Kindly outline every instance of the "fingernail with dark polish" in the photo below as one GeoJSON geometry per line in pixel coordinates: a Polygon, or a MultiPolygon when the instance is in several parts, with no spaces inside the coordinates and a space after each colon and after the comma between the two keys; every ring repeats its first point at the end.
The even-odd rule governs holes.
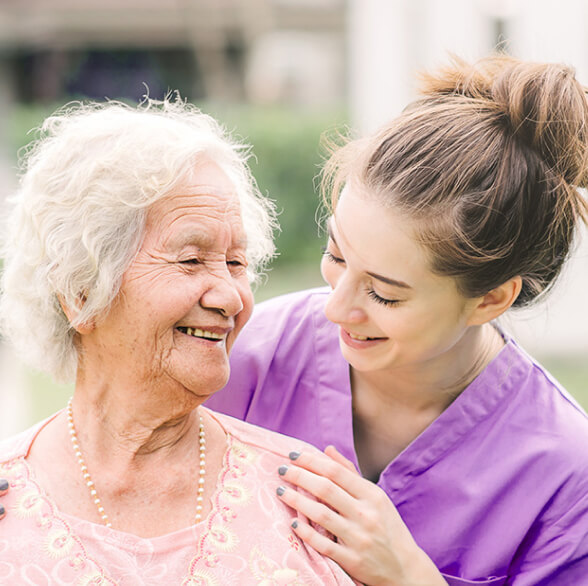
{"type": "Polygon", "coordinates": [[[296,460],[301,454],[301,453],[297,451],[293,451],[289,453],[289,456],[290,460],[296,460]]]}
{"type": "Polygon", "coordinates": [[[282,496],[283,495],[285,491],[285,487],[283,486],[279,486],[276,490],[276,492],[278,496],[282,496]]]}
{"type": "Polygon", "coordinates": [[[3,516],[5,514],[5,510],[4,506],[0,505],[0,516],[3,516]]]}
{"type": "Polygon", "coordinates": [[[295,520],[291,523],[291,527],[294,529],[296,529],[298,526],[298,522],[299,521],[295,520]]]}
{"type": "Polygon", "coordinates": [[[3,491],[8,489],[9,488],[9,484],[7,480],[5,479],[0,479],[0,491],[3,491]]]}
{"type": "Polygon", "coordinates": [[[279,467],[278,470],[279,475],[283,476],[288,470],[288,466],[284,465],[283,465],[279,467]]]}

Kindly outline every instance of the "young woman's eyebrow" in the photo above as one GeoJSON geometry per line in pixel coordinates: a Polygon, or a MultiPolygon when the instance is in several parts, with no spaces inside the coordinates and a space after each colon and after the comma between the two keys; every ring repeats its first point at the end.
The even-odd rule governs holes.
{"type": "Polygon", "coordinates": [[[378,273],[367,272],[368,275],[380,281],[393,286],[405,289],[412,289],[412,287],[405,282],[394,279],[377,274],[378,273]]]}
{"type": "MultiPolygon", "coordinates": [[[[397,287],[405,289],[413,289],[410,285],[402,281],[384,276],[377,273],[369,272],[368,270],[367,274],[373,278],[387,284],[397,287]]],[[[333,232],[331,225],[332,218],[330,218],[327,223],[327,232],[330,240],[334,243],[337,248],[339,247],[335,238],[333,232]]]]}

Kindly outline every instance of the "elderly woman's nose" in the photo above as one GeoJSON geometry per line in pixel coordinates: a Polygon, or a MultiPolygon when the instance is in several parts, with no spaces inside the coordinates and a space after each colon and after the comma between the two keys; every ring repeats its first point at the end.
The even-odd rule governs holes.
{"type": "Polygon", "coordinates": [[[200,303],[203,307],[220,311],[224,316],[233,316],[237,314],[242,310],[244,306],[240,290],[236,283],[229,274],[225,275],[211,275],[209,287],[205,291],[201,297],[200,303]]]}

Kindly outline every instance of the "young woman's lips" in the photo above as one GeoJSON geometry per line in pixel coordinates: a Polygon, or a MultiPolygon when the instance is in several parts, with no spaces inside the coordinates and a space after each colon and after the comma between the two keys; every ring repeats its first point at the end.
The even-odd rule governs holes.
{"type": "Polygon", "coordinates": [[[356,349],[365,349],[371,347],[380,343],[387,338],[371,338],[363,336],[359,336],[358,334],[353,334],[342,328],[340,328],[340,336],[343,342],[350,347],[356,349]]]}

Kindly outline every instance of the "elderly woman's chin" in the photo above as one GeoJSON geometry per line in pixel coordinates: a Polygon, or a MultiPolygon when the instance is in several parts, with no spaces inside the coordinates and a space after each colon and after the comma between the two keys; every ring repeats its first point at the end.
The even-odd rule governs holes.
{"type": "Polygon", "coordinates": [[[208,359],[192,354],[188,354],[186,358],[178,360],[178,362],[170,368],[170,374],[173,379],[196,398],[199,403],[200,403],[219,390],[228,382],[230,371],[228,357],[224,359],[208,359]]]}
{"type": "Polygon", "coordinates": [[[176,328],[174,332],[174,351],[170,353],[170,359],[167,368],[172,377],[197,397],[203,397],[203,401],[225,386],[228,381],[230,373],[229,352],[237,332],[241,329],[241,325],[248,316],[249,312],[245,311],[247,315],[239,316],[236,328],[229,333],[217,338],[211,337],[210,333],[190,330],[182,327],[176,328]]]}

